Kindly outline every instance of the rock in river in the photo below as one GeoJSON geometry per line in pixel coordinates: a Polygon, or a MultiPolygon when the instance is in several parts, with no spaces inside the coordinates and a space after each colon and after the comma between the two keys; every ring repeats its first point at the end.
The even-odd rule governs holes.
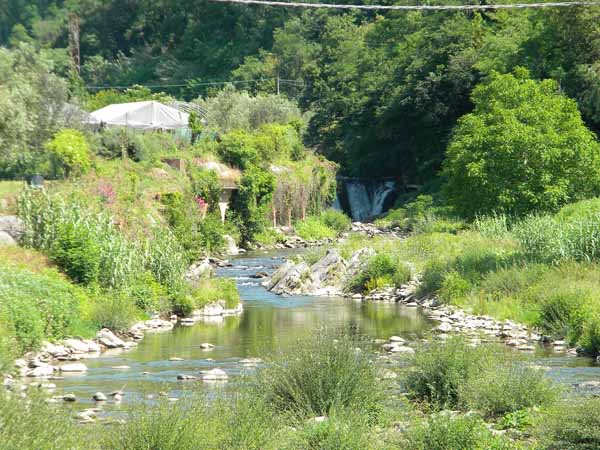
{"type": "Polygon", "coordinates": [[[228,379],[228,375],[227,374],[224,370],[217,368],[210,370],[203,374],[202,379],[204,381],[224,381],[228,379]]]}
{"type": "Polygon", "coordinates": [[[87,367],[85,364],[81,363],[73,363],[71,364],[65,364],[61,366],[60,367],[60,371],[63,372],[71,373],[76,372],[85,372],[87,371],[87,367]]]}

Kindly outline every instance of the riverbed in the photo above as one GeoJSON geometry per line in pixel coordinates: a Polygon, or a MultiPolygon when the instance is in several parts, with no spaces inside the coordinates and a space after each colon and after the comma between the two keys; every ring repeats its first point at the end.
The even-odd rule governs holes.
{"type": "MultiPolygon", "coordinates": [[[[433,337],[431,330],[436,324],[428,320],[420,309],[393,303],[375,302],[364,302],[338,297],[279,296],[269,292],[260,285],[260,280],[252,277],[259,272],[272,273],[294,251],[252,253],[232,259],[232,266],[218,269],[217,275],[234,278],[237,282],[244,307],[243,315],[220,318],[213,318],[187,326],[177,325],[173,331],[147,334],[138,347],[127,351],[111,350],[100,357],[84,361],[89,370],[84,374],[67,375],[63,380],[54,381],[57,393],[74,393],[80,406],[93,404],[92,395],[97,392],[124,391],[123,403],[164,395],[177,400],[188,388],[213,390],[222,384],[177,380],[178,374],[201,378],[201,372],[219,367],[229,375],[228,386],[232,388],[243,373],[255,370],[256,365],[246,360],[253,358],[264,358],[279,349],[288,349],[298,345],[298,339],[317,332],[320,328],[339,329],[351,329],[372,340],[400,336],[412,344],[433,337]],[[199,346],[203,343],[213,344],[214,348],[206,351],[199,346]]],[[[534,363],[548,368],[549,376],[570,386],[579,385],[580,391],[594,391],[600,389],[595,383],[600,381],[600,367],[591,360],[554,352],[540,347],[533,355],[534,363]]],[[[392,368],[402,364],[402,356],[389,356],[382,352],[386,364],[392,368]]]]}

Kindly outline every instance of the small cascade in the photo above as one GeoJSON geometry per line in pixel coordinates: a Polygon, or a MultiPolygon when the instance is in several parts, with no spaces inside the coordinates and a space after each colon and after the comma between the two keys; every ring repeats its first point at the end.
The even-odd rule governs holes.
{"type": "Polygon", "coordinates": [[[392,180],[370,180],[350,178],[338,179],[338,184],[340,188],[334,207],[344,210],[351,215],[352,219],[356,221],[362,221],[381,214],[387,210],[393,202],[397,193],[396,182],[392,180]]]}
{"type": "Polygon", "coordinates": [[[373,200],[371,212],[371,216],[376,216],[381,214],[384,212],[384,208],[385,202],[388,196],[396,190],[396,183],[393,181],[387,180],[389,181],[385,181],[377,187],[373,194],[373,200]]]}
{"type": "Polygon", "coordinates": [[[351,215],[354,220],[363,220],[371,215],[371,200],[365,184],[363,182],[356,180],[348,180],[346,183],[346,188],[350,209],[351,215]]]}

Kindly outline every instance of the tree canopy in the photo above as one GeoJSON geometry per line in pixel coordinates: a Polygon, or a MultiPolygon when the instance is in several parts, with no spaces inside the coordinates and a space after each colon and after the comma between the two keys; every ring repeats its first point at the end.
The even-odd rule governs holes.
{"type": "Polygon", "coordinates": [[[593,134],[585,127],[575,102],[560,93],[556,82],[552,80],[537,81],[529,79],[527,70],[517,70],[514,75],[492,73],[488,81],[475,88],[472,97],[475,111],[460,118],[449,146],[444,167],[450,201],[465,216],[495,212],[521,215],[534,211],[557,211],[563,204],[600,194],[600,147],[593,134]]]}

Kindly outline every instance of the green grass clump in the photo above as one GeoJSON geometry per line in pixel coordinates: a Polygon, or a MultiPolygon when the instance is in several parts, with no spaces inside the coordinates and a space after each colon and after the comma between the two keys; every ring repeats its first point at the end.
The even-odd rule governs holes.
{"type": "Polygon", "coordinates": [[[322,422],[309,421],[302,423],[297,431],[285,435],[283,443],[278,446],[277,450],[381,450],[385,448],[384,444],[364,417],[356,413],[350,413],[341,417],[333,416],[322,422]]]}
{"type": "Polygon", "coordinates": [[[549,413],[539,425],[537,432],[540,442],[540,449],[545,450],[594,450],[600,448],[600,399],[596,398],[588,399],[571,399],[562,403],[551,409],[549,413]]]}
{"type": "Polygon", "coordinates": [[[351,224],[351,219],[345,214],[342,211],[330,208],[323,211],[319,216],[319,218],[323,223],[325,225],[339,234],[349,229],[351,224]]]}
{"type": "Polygon", "coordinates": [[[308,217],[303,221],[295,223],[295,230],[298,236],[307,241],[315,241],[325,239],[332,239],[336,237],[337,233],[333,228],[331,228],[324,223],[317,217],[308,217]]]}
{"type": "Polygon", "coordinates": [[[254,388],[258,396],[280,413],[289,413],[297,417],[329,416],[336,412],[359,410],[372,420],[377,418],[382,414],[385,396],[384,385],[378,376],[378,369],[368,353],[357,350],[357,342],[349,336],[320,331],[316,336],[299,341],[292,350],[278,354],[269,360],[267,366],[259,372],[254,388]]]}
{"type": "Polygon", "coordinates": [[[529,367],[519,363],[513,363],[507,366],[493,367],[488,367],[477,377],[470,378],[460,392],[460,396],[466,407],[478,411],[487,417],[496,418],[532,407],[548,406],[554,403],[557,398],[558,390],[550,381],[540,369],[529,367]]]}
{"type": "Polygon", "coordinates": [[[517,449],[508,440],[494,436],[481,419],[475,416],[454,416],[448,413],[443,412],[433,415],[409,430],[405,437],[405,442],[402,448],[406,450],[470,450],[517,449]]]}
{"type": "Polygon", "coordinates": [[[556,398],[556,389],[538,370],[524,366],[522,362],[516,361],[507,350],[495,345],[487,345],[474,348],[469,345],[460,337],[454,337],[443,343],[434,343],[416,353],[413,362],[413,366],[403,381],[412,399],[426,403],[435,409],[448,408],[474,409],[489,417],[497,417],[526,408],[550,405],[556,398]]]}
{"type": "Polygon", "coordinates": [[[368,259],[368,260],[350,282],[349,290],[361,292],[369,291],[387,286],[399,286],[407,282],[411,279],[412,272],[410,267],[404,262],[387,253],[379,253],[368,259]]]}
{"type": "Polygon", "coordinates": [[[26,402],[19,398],[10,397],[1,388],[0,393],[0,450],[31,450],[35,449],[54,450],[100,450],[97,440],[89,437],[92,436],[100,437],[101,430],[92,425],[82,427],[77,425],[67,411],[52,405],[48,405],[41,396],[35,395],[26,402]]]}
{"type": "MultiPolygon", "coordinates": [[[[43,340],[59,339],[69,335],[89,335],[93,333],[93,322],[89,316],[90,301],[89,292],[68,282],[64,277],[54,269],[44,269],[38,273],[4,262],[0,262],[0,330],[0,341],[5,349],[0,349],[0,354],[15,357],[29,350],[37,348],[43,340]]],[[[5,358],[0,365],[9,363],[5,358]]]]}
{"type": "Polygon", "coordinates": [[[269,407],[257,399],[253,399],[243,394],[228,395],[224,393],[218,398],[209,400],[202,396],[187,392],[187,396],[181,399],[175,404],[163,401],[151,407],[133,406],[127,412],[126,424],[120,427],[117,433],[110,429],[102,437],[103,448],[115,450],[146,450],[150,449],[171,450],[223,449],[264,450],[275,450],[281,448],[277,433],[282,423],[272,412],[269,407]]]}
{"type": "Polygon", "coordinates": [[[343,212],[333,209],[328,209],[317,215],[308,217],[302,221],[297,222],[294,227],[297,234],[303,239],[309,241],[313,241],[325,239],[332,239],[349,229],[351,221],[343,212]]]}
{"type": "Polygon", "coordinates": [[[209,304],[219,301],[224,301],[224,307],[227,309],[232,309],[238,306],[240,298],[235,280],[223,278],[203,278],[199,283],[192,293],[193,303],[194,309],[200,309],[209,304]]]}

